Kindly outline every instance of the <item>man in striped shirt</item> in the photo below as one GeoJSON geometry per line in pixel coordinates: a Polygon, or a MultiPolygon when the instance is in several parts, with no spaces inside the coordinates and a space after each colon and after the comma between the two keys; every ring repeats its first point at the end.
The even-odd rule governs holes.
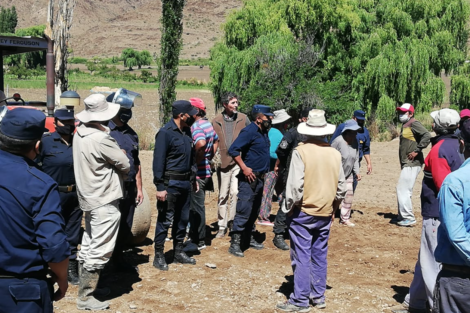
{"type": "Polygon", "coordinates": [[[197,173],[196,178],[199,186],[197,190],[192,192],[190,216],[190,230],[189,237],[193,243],[197,244],[199,250],[206,248],[205,243],[205,228],[206,224],[205,213],[205,190],[213,191],[212,172],[211,174],[210,162],[218,148],[218,143],[219,139],[211,123],[206,119],[206,108],[202,100],[198,98],[191,98],[190,103],[199,110],[196,121],[191,128],[192,135],[196,153],[197,173]]]}

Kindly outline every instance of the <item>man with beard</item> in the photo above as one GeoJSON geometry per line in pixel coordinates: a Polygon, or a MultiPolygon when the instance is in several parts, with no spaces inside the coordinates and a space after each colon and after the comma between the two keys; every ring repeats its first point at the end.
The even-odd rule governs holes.
{"type": "Polygon", "coordinates": [[[245,257],[241,248],[246,246],[244,243],[249,241],[249,245],[257,250],[265,248],[262,244],[255,241],[251,234],[253,226],[258,216],[261,203],[265,172],[266,174],[269,170],[270,156],[269,151],[270,145],[268,132],[271,127],[272,118],[273,114],[269,106],[261,105],[254,105],[252,112],[253,122],[241,131],[238,137],[231,146],[228,153],[235,161],[240,168],[241,173],[238,176],[238,198],[232,232],[232,238],[230,247],[228,252],[238,257],[245,257]],[[242,245],[242,233],[244,241],[242,245]]]}
{"type": "MultiPolygon", "coordinates": [[[[119,93],[112,93],[107,98],[108,102],[115,103],[120,105],[120,109],[117,115],[109,122],[110,134],[116,141],[121,149],[125,151],[130,163],[130,170],[124,183],[124,198],[119,201],[119,207],[121,214],[121,220],[116,244],[111,261],[117,271],[135,272],[137,268],[131,265],[124,260],[123,255],[124,246],[132,236],[131,232],[135,210],[138,205],[142,204],[143,198],[142,184],[141,165],[139,157],[139,141],[137,133],[127,124],[132,117],[132,108],[134,105],[134,98],[125,95],[132,93],[124,89],[120,89],[119,93]]],[[[141,97],[138,93],[136,97],[141,97]]]]}
{"type": "MultiPolygon", "coordinates": [[[[363,158],[365,158],[367,165],[367,173],[369,176],[372,172],[372,166],[370,156],[370,135],[368,130],[365,126],[365,112],[361,110],[354,111],[352,119],[356,121],[361,128],[357,131],[357,136],[359,155],[359,167],[363,158]]],[[[330,140],[330,144],[339,136],[341,135],[343,130],[345,126],[344,122],[337,127],[335,132],[332,136],[330,140]]],[[[354,174],[353,179],[353,192],[355,192],[358,182],[357,176],[358,175],[354,174]]]]}
{"type": "Polygon", "coordinates": [[[196,166],[194,158],[194,146],[190,128],[195,121],[198,110],[185,100],[177,100],[172,105],[172,119],[160,129],[155,138],[155,144],[153,164],[154,183],[157,189],[157,206],[158,214],[154,239],[155,247],[155,256],[153,264],[158,270],[167,271],[168,267],[164,254],[164,246],[170,224],[173,223],[172,230],[174,249],[174,262],[179,263],[196,265],[196,260],[188,256],[183,250],[183,244],[186,234],[186,229],[189,220],[191,192],[194,186],[197,192],[197,183],[195,183],[196,166]]]}
{"type": "Polygon", "coordinates": [[[74,110],[64,109],[57,109],[54,114],[54,124],[56,132],[45,134],[42,140],[42,149],[37,161],[43,172],[47,174],[57,182],[60,196],[61,213],[65,221],[65,230],[71,250],[71,254],[69,258],[68,273],[68,281],[74,285],[78,285],[79,281],[78,272],[77,251],[77,247],[80,242],[80,230],[83,213],[79,206],[74,172],[73,151],[73,147],[72,142],[75,129],[75,123],[74,110]]]}

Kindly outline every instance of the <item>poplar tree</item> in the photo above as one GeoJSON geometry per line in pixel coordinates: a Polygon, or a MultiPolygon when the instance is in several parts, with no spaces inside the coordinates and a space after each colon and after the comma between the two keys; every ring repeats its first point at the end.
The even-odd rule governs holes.
{"type": "Polygon", "coordinates": [[[176,98],[176,93],[175,91],[178,73],[179,57],[182,45],[183,17],[183,11],[186,0],[162,0],[162,21],[161,49],[158,74],[159,90],[160,114],[160,124],[162,125],[168,121],[172,116],[171,107],[176,98]]]}

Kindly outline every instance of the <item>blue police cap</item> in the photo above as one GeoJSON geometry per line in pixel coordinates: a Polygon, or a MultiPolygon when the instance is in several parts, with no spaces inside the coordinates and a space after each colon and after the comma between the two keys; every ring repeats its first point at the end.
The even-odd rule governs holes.
{"type": "Polygon", "coordinates": [[[42,137],[43,133],[48,131],[45,127],[45,123],[46,117],[44,113],[38,110],[22,108],[17,108],[8,112],[2,120],[0,126],[0,130],[5,136],[16,139],[25,140],[30,140],[39,139],[42,137]]]}
{"type": "Polygon", "coordinates": [[[192,116],[192,115],[196,115],[198,112],[198,110],[194,107],[192,105],[189,101],[185,100],[176,100],[172,105],[172,112],[173,114],[177,114],[186,113],[192,116]]]}
{"type": "Polygon", "coordinates": [[[361,120],[365,120],[365,112],[361,110],[356,110],[353,115],[356,119],[361,120]]]}
{"type": "Polygon", "coordinates": [[[252,110],[252,114],[261,113],[262,113],[267,116],[274,116],[273,112],[272,114],[271,112],[271,108],[268,106],[259,104],[255,104],[257,105],[254,105],[252,110]]]}
{"type": "Polygon", "coordinates": [[[75,118],[74,114],[74,110],[68,109],[59,109],[54,112],[54,117],[60,120],[74,120],[75,118]]]}

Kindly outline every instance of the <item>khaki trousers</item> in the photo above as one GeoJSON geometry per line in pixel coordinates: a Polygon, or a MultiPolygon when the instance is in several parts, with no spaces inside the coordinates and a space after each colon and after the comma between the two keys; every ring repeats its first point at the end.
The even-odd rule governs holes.
{"type": "Polygon", "coordinates": [[[89,271],[99,270],[103,269],[106,264],[109,260],[113,252],[116,242],[117,236],[119,229],[120,219],[119,202],[117,200],[110,203],[89,211],[85,211],[85,229],[82,240],[81,247],[78,257],[79,262],[83,263],[84,268],[89,271]]]}
{"type": "Polygon", "coordinates": [[[238,180],[237,176],[240,171],[239,165],[234,165],[224,170],[218,169],[217,174],[219,187],[218,210],[218,223],[219,229],[226,229],[229,221],[233,221],[235,215],[237,202],[238,188],[238,180]]]}

